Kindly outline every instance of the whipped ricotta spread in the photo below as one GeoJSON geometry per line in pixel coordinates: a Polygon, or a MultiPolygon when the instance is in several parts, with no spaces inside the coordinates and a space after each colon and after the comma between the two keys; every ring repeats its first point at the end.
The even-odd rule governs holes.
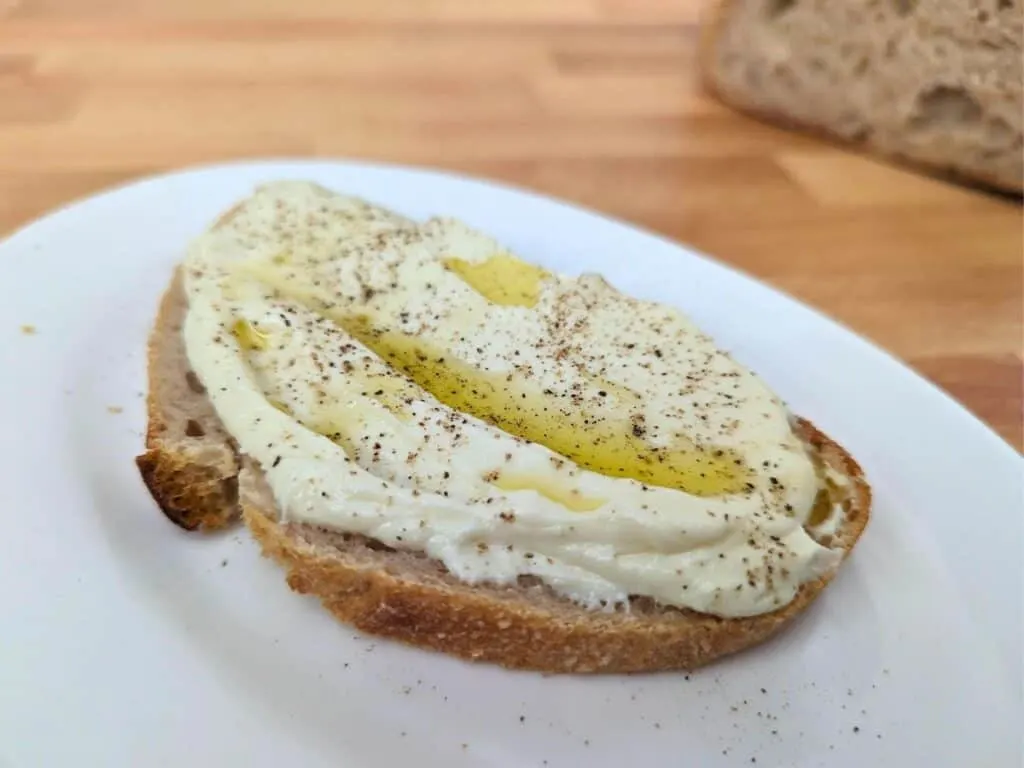
{"type": "Polygon", "coordinates": [[[365,535],[396,548],[423,551],[465,582],[506,584],[534,575],[556,592],[587,607],[612,609],[637,596],[727,618],[769,612],[791,601],[801,585],[838,565],[839,553],[819,544],[806,531],[824,480],[794,430],[787,409],[760,379],[737,363],[675,309],[622,295],[597,275],[564,276],[521,261],[492,240],[453,220],[413,221],[307,183],[287,182],[263,187],[193,244],[184,263],[189,307],[184,330],[188,358],[238,447],[261,464],[283,519],[365,535]]]}

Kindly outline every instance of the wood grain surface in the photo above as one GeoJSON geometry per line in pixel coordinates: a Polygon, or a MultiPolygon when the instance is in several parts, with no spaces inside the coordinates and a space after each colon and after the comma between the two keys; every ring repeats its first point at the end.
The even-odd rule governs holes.
{"type": "Polygon", "coordinates": [[[444,167],[500,179],[570,199],[663,233],[750,272],[825,311],[896,354],[957,397],[1015,446],[1021,448],[1022,267],[1024,234],[1020,204],[913,175],[732,114],[701,94],[695,74],[697,30],[706,0],[0,0],[0,234],[62,203],[138,176],[197,163],[258,156],[360,157],[444,167]]]}

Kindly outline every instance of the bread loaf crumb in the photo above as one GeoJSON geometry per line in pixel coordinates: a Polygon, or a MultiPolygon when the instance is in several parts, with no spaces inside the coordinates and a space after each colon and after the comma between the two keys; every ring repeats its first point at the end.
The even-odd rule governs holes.
{"type": "Polygon", "coordinates": [[[936,171],[1018,194],[1024,189],[1024,77],[1022,61],[1024,6],[1017,0],[722,0],[706,27],[702,58],[704,77],[711,90],[733,107],[770,121],[814,131],[888,157],[903,159],[936,171]]]}

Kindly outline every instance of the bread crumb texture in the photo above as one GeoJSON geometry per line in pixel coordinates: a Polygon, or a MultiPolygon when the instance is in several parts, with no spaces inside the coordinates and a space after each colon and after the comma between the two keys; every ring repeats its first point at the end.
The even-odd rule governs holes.
{"type": "Polygon", "coordinates": [[[1021,0],[851,0],[839,3],[826,0],[726,0],[708,26],[704,56],[705,75],[713,90],[735,107],[793,127],[813,129],[883,154],[910,161],[1019,194],[1024,183],[1022,124],[1024,117],[1024,80],[1022,58],[1024,11],[1021,0]]]}

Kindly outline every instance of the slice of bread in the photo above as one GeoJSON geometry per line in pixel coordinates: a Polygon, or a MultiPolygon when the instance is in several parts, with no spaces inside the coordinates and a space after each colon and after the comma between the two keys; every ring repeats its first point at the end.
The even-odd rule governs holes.
{"type": "MultiPolygon", "coordinates": [[[[763,641],[803,611],[831,580],[831,574],[802,587],[795,600],[778,611],[742,619],[729,619],[656,605],[646,598],[633,599],[628,610],[613,612],[590,611],[559,597],[537,581],[525,578],[513,587],[468,585],[449,575],[440,564],[416,552],[396,550],[366,538],[278,520],[278,511],[259,467],[236,453],[201,388],[192,385],[181,330],[188,303],[180,279],[176,276],[162,302],[149,347],[150,397],[146,452],[137,462],[153,497],[171,520],[187,528],[217,529],[233,518],[238,510],[268,556],[285,566],[293,590],[318,597],[332,614],[364,631],[470,659],[547,672],[630,672],[693,668],[763,641]]],[[[848,481],[839,498],[847,513],[841,528],[822,542],[849,553],[868,523],[871,493],[858,465],[845,451],[804,420],[799,422],[799,432],[819,460],[848,481]]]]}
{"type": "Polygon", "coordinates": [[[794,128],[811,130],[885,156],[905,160],[924,168],[1019,195],[1024,185],[1024,80],[1022,54],[1024,7],[1021,0],[720,0],[704,27],[701,66],[706,85],[726,104],[760,118],[794,128]]]}

